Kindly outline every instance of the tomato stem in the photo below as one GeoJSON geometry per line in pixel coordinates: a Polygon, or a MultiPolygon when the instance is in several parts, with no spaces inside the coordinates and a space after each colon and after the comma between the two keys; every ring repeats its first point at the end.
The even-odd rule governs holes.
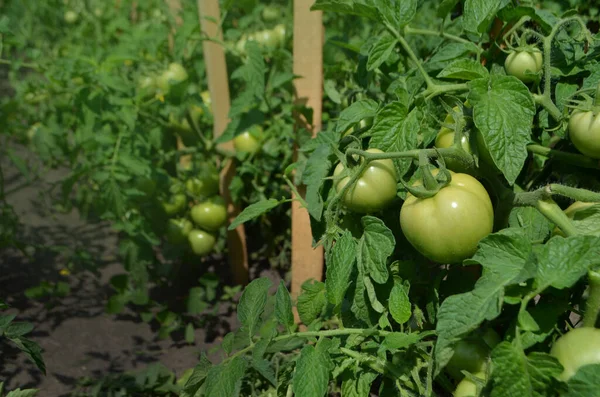
{"type": "Polygon", "coordinates": [[[595,327],[596,322],[600,311],[600,273],[590,270],[588,273],[588,278],[589,288],[585,311],[583,319],[583,327],[595,327]]]}
{"type": "Polygon", "coordinates": [[[555,195],[559,195],[563,196],[568,197],[576,201],[589,202],[600,202],[600,193],[594,192],[584,189],[571,187],[558,184],[550,184],[545,188],[550,194],[555,195]]]}
{"type": "Polygon", "coordinates": [[[541,199],[536,202],[535,208],[547,218],[558,226],[563,232],[567,237],[572,236],[578,234],[578,232],[575,228],[571,221],[554,200],[550,199],[541,199]]]}
{"type": "Polygon", "coordinates": [[[537,94],[533,94],[534,102],[544,107],[548,112],[553,119],[557,121],[561,121],[563,117],[562,113],[550,98],[550,95],[542,94],[544,95],[537,94]]]}
{"type": "Polygon", "coordinates": [[[532,153],[544,156],[550,158],[554,158],[560,161],[565,163],[570,164],[584,168],[596,169],[600,169],[600,161],[578,154],[574,153],[570,153],[552,149],[541,145],[533,144],[527,145],[527,150],[532,153]]]}

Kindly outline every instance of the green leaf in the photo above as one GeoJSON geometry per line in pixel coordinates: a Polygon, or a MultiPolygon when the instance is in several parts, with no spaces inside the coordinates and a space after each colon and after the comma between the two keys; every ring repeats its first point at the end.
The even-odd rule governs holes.
{"type": "Polygon", "coordinates": [[[0,331],[2,331],[15,319],[16,315],[10,314],[8,315],[0,315],[0,331]]]}
{"type": "Polygon", "coordinates": [[[244,209],[232,222],[229,226],[227,230],[233,230],[242,224],[246,222],[254,219],[260,216],[281,204],[278,200],[274,199],[270,199],[266,200],[262,200],[258,202],[251,204],[244,209]]]}
{"type": "Polygon", "coordinates": [[[372,309],[366,296],[366,290],[364,282],[364,272],[361,265],[358,268],[358,274],[355,279],[355,283],[351,284],[348,290],[347,295],[348,300],[344,300],[342,308],[342,321],[345,327],[369,327],[377,323],[378,316],[372,309]]]}
{"type": "Polygon", "coordinates": [[[345,371],[341,387],[341,396],[346,397],[369,397],[370,395],[371,385],[378,376],[378,374],[371,372],[365,372],[363,371],[356,373],[349,371],[345,371]]]}
{"type": "Polygon", "coordinates": [[[328,356],[323,352],[310,345],[306,345],[302,350],[299,358],[296,364],[296,368],[293,378],[293,392],[296,397],[323,397],[327,391],[329,380],[329,369],[327,365],[328,356]]]}
{"type": "Polygon", "coordinates": [[[185,330],[185,339],[188,344],[193,344],[195,340],[195,332],[194,327],[192,323],[188,323],[185,330]]]}
{"type": "Polygon", "coordinates": [[[271,365],[267,360],[262,359],[260,360],[252,360],[252,366],[267,380],[274,386],[277,386],[277,380],[275,376],[275,373],[271,365]]]}
{"type": "Polygon", "coordinates": [[[209,361],[204,352],[202,352],[199,363],[195,366],[193,371],[191,375],[187,381],[184,387],[184,391],[190,396],[194,396],[203,383],[207,376],[211,367],[212,367],[212,363],[209,361]]]}
{"type": "Polygon", "coordinates": [[[302,284],[302,291],[298,298],[297,307],[298,313],[300,318],[304,324],[308,325],[318,318],[323,310],[327,302],[325,294],[325,284],[322,282],[312,280],[308,280],[302,284]]]}
{"type": "Polygon", "coordinates": [[[33,324],[25,322],[13,322],[5,329],[4,333],[7,338],[18,338],[32,331],[34,328],[33,324]]]}
{"type": "Polygon", "coordinates": [[[258,98],[263,98],[265,93],[265,76],[266,68],[265,61],[258,43],[256,41],[250,40],[246,42],[245,48],[247,53],[247,59],[245,65],[236,70],[232,75],[232,79],[241,78],[246,82],[246,89],[258,98]]]}
{"type": "Polygon", "coordinates": [[[363,281],[367,295],[371,304],[371,308],[378,313],[384,313],[385,309],[383,305],[378,299],[375,289],[370,277],[364,275],[363,281]]]}
{"type": "Polygon", "coordinates": [[[600,205],[596,204],[588,208],[577,211],[574,213],[572,222],[575,227],[580,234],[592,235],[596,236],[600,236],[600,205]]]}
{"type": "Polygon", "coordinates": [[[437,78],[443,78],[463,80],[472,80],[480,78],[485,78],[489,76],[488,70],[477,61],[473,59],[458,59],[446,66],[442,71],[438,73],[437,78]]]}
{"type": "Polygon", "coordinates": [[[544,32],[549,33],[556,24],[558,23],[559,19],[551,10],[528,6],[518,6],[514,7],[506,7],[501,10],[499,14],[499,18],[506,22],[511,21],[516,21],[524,16],[528,16],[541,26],[544,32]]]}
{"type": "Polygon", "coordinates": [[[374,101],[370,99],[360,100],[353,103],[341,112],[336,125],[336,132],[342,133],[346,131],[355,124],[366,118],[374,117],[377,110],[378,104],[374,101]]]}
{"type": "Polygon", "coordinates": [[[122,312],[126,305],[128,301],[128,297],[123,294],[115,294],[110,297],[107,302],[105,310],[109,314],[117,314],[122,312]]]}
{"type": "Polygon", "coordinates": [[[362,221],[364,232],[359,242],[357,252],[357,258],[358,262],[369,276],[376,282],[383,285],[388,279],[389,275],[387,263],[389,256],[393,253],[395,245],[395,239],[390,229],[385,225],[381,219],[371,216],[363,216],[362,221]]]}
{"type": "Polygon", "coordinates": [[[500,314],[502,307],[505,287],[518,283],[530,277],[523,274],[531,253],[531,244],[521,232],[508,229],[485,237],[479,244],[478,250],[471,261],[465,263],[480,263],[484,269],[482,277],[478,280],[473,291],[450,296],[444,300],[438,312],[438,322],[436,328],[438,339],[435,347],[436,373],[440,371],[450,359],[453,353],[453,347],[461,338],[477,328],[484,320],[492,320],[500,314]]]}
{"type": "Polygon", "coordinates": [[[502,4],[502,0],[465,0],[464,4],[463,19],[464,17],[463,26],[467,31],[475,33],[483,33],[488,31],[488,29],[496,15],[502,4]]]}
{"type": "Polygon", "coordinates": [[[201,313],[208,308],[208,303],[205,296],[205,289],[202,287],[194,287],[189,290],[187,301],[187,313],[194,315],[201,313]]]}
{"type": "Polygon", "coordinates": [[[470,43],[450,43],[441,47],[424,65],[425,71],[431,72],[441,70],[451,63],[456,60],[467,58],[472,54],[477,54],[478,48],[474,43],[468,42],[470,43]]]}
{"type": "Polygon", "coordinates": [[[527,87],[519,80],[512,76],[491,75],[489,79],[485,78],[471,81],[468,99],[473,106],[473,120],[495,165],[501,170],[510,184],[514,183],[521,170],[528,155],[526,147],[531,138],[531,129],[535,112],[535,105],[532,97],[527,87]]]}
{"type": "Polygon", "coordinates": [[[590,267],[600,264],[600,237],[577,235],[572,237],[565,238],[559,237],[555,237],[549,240],[537,253],[537,272],[535,276],[534,285],[535,290],[540,292],[549,287],[553,287],[557,289],[569,288],[585,275],[590,267]]]}
{"type": "Polygon", "coordinates": [[[12,391],[8,393],[5,397],[32,397],[36,396],[39,391],[40,390],[34,389],[26,389],[22,390],[19,388],[17,389],[12,391]]]}
{"type": "Polygon", "coordinates": [[[387,60],[392,53],[397,43],[396,39],[388,35],[381,35],[377,40],[370,49],[368,55],[367,70],[371,71],[378,68],[379,66],[387,60]]]}
{"type": "Polygon", "coordinates": [[[441,4],[438,7],[437,14],[438,18],[445,18],[455,7],[459,0],[442,0],[441,4]]]}
{"type": "Polygon", "coordinates": [[[501,342],[492,352],[492,358],[493,366],[492,379],[494,383],[492,397],[507,397],[520,396],[543,397],[554,395],[553,391],[557,389],[558,381],[554,378],[562,372],[562,368],[557,359],[545,353],[534,352],[526,357],[523,351],[507,342],[501,342]]]}
{"type": "Polygon", "coordinates": [[[394,319],[398,324],[403,324],[407,322],[410,318],[412,313],[411,308],[411,304],[405,289],[400,283],[395,283],[390,294],[388,305],[390,313],[394,319]]]}
{"type": "Polygon", "coordinates": [[[327,95],[330,100],[337,104],[341,104],[341,96],[338,90],[337,90],[335,81],[329,79],[325,81],[324,86],[324,90],[326,95],[327,95]]]}
{"type": "Polygon", "coordinates": [[[306,195],[305,200],[308,206],[308,213],[316,220],[320,222],[323,210],[323,201],[320,192],[326,178],[329,174],[331,167],[331,162],[329,158],[332,152],[331,144],[325,143],[318,146],[310,156],[307,161],[302,176],[302,181],[306,186],[306,195]]]}
{"type": "Polygon", "coordinates": [[[30,167],[27,166],[26,162],[11,149],[9,149],[5,152],[8,157],[23,176],[28,183],[32,181],[29,169],[30,167]]]}
{"type": "Polygon", "coordinates": [[[350,278],[353,272],[356,259],[356,244],[350,231],[346,230],[341,237],[337,240],[335,245],[327,252],[327,263],[325,285],[326,283],[326,293],[329,303],[337,306],[343,301],[345,294],[350,282],[350,278]]]}
{"type": "Polygon", "coordinates": [[[340,14],[345,14],[361,16],[367,18],[374,20],[378,20],[380,14],[375,6],[369,5],[362,3],[352,3],[345,0],[317,0],[310,9],[313,10],[318,10],[327,11],[340,14]]]}
{"type": "Polygon", "coordinates": [[[15,345],[28,356],[28,357],[37,367],[45,376],[46,373],[46,367],[42,355],[42,350],[38,344],[28,339],[23,337],[12,339],[9,340],[15,345]]]}
{"type": "Polygon", "coordinates": [[[418,342],[425,336],[429,335],[429,333],[417,333],[419,332],[409,333],[393,332],[386,335],[381,347],[386,350],[392,351],[401,349],[405,349],[418,342]]]}
{"type": "Polygon", "coordinates": [[[521,228],[522,232],[528,237],[530,241],[540,241],[545,239],[551,231],[553,224],[535,208],[531,207],[515,207],[511,212],[509,218],[509,227],[521,228]]]}
{"type": "Polygon", "coordinates": [[[238,311],[237,315],[240,322],[246,329],[250,338],[254,335],[256,331],[267,301],[269,288],[272,286],[272,282],[266,278],[260,278],[254,280],[248,284],[241,296],[237,309],[238,311]]]}
{"type": "Polygon", "coordinates": [[[234,358],[230,361],[211,368],[207,373],[204,391],[204,395],[213,397],[238,397],[240,392],[241,385],[246,369],[246,361],[240,356],[234,358]]]}
{"type": "Polygon", "coordinates": [[[289,330],[293,326],[294,322],[294,315],[293,317],[291,298],[289,292],[284,284],[283,280],[281,280],[276,293],[275,300],[275,314],[278,322],[284,326],[289,330]]]}
{"type": "Polygon", "coordinates": [[[591,364],[580,367],[576,373],[567,381],[568,391],[560,396],[563,397],[596,397],[600,388],[600,364],[591,364]]]}
{"type": "Polygon", "coordinates": [[[413,20],[416,14],[418,0],[372,0],[375,6],[380,12],[385,19],[397,29],[401,29],[413,20]]]}
{"type": "MultiPolygon", "coordinates": [[[[370,143],[370,147],[380,149],[385,152],[405,151],[409,150],[416,149],[418,144],[418,134],[420,127],[416,108],[408,114],[406,106],[402,103],[397,101],[388,104],[378,112],[375,118],[374,123],[370,131],[372,136],[370,143]]],[[[394,163],[398,172],[398,176],[401,177],[409,170],[412,159],[394,159],[394,163]]]]}

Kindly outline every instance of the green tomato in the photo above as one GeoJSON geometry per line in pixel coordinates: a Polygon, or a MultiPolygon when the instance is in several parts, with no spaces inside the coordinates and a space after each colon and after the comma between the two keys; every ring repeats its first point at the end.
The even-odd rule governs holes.
{"type": "Polygon", "coordinates": [[[564,369],[562,373],[559,377],[560,380],[566,381],[574,375],[580,367],[592,364],[600,364],[600,329],[588,327],[584,327],[571,330],[557,340],[552,347],[550,354],[558,359],[564,369]]]}
{"type": "Polygon", "coordinates": [[[487,347],[483,341],[475,340],[461,340],[456,344],[453,355],[447,365],[446,370],[454,379],[459,380],[465,378],[461,371],[466,371],[475,374],[485,371],[489,356],[491,350],[487,347]]]}
{"type": "Polygon", "coordinates": [[[569,130],[569,137],[574,145],[582,154],[595,159],[600,159],[600,113],[596,114],[592,111],[583,112],[576,109],[571,115],[568,126],[569,130]]]}
{"type": "MultiPolygon", "coordinates": [[[[435,147],[440,148],[448,148],[454,146],[455,131],[442,125],[437,135],[435,141],[435,147]]],[[[466,167],[458,161],[453,159],[445,159],[446,166],[450,169],[458,172],[465,171],[466,167]]],[[[467,136],[463,134],[460,143],[463,150],[469,154],[473,154],[467,136]]],[[[455,122],[453,115],[448,113],[444,121],[445,124],[451,124],[455,122]]],[[[454,107],[454,111],[458,111],[458,107],[454,107]]]]}
{"type": "Polygon", "coordinates": [[[543,67],[543,58],[542,53],[538,50],[533,51],[512,51],[505,60],[505,69],[508,74],[516,77],[524,82],[531,82],[537,80],[535,75],[541,71],[543,67]]]}
{"type": "MultiPolygon", "coordinates": [[[[371,161],[366,169],[353,186],[348,189],[340,201],[351,210],[360,213],[367,213],[379,211],[389,205],[396,197],[397,176],[392,159],[379,160],[371,161]]],[[[334,182],[337,193],[346,186],[350,180],[350,176],[347,176],[334,182]]],[[[334,177],[340,175],[345,168],[343,164],[339,162],[334,171],[334,177]]],[[[380,150],[375,148],[366,150],[370,153],[384,153],[380,150]]]]}
{"type": "Polygon", "coordinates": [[[201,228],[210,231],[216,231],[224,225],[227,219],[227,211],[226,204],[222,198],[218,197],[209,201],[198,204],[192,207],[190,215],[195,224],[201,228]]]}
{"type": "Polygon", "coordinates": [[[187,205],[187,198],[185,194],[174,194],[168,202],[161,202],[162,207],[167,215],[174,215],[179,213],[185,209],[187,205]]]}
{"type": "Polygon", "coordinates": [[[487,328],[483,333],[481,337],[485,344],[491,349],[492,349],[499,344],[502,340],[500,336],[495,330],[491,328],[487,328]]]}
{"type": "Polygon", "coordinates": [[[262,11],[261,15],[262,15],[263,20],[267,22],[272,22],[277,20],[281,17],[281,13],[279,8],[275,6],[266,6],[262,11]]]}
{"type": "Polygon", "coordinates": [[[277,48],[279,44],[279,38],[275,35],[273,31],[269,30],[263,30],[255,33],[254,38],[263,48],[272,49],[277,48]]]}
{"type": "MultiPolygon", "coordinates": [[[[491,201],[489,196],[482,184],[470,175],[451,172],[452,180],[450,184],[439,191],[435,196],[428,198],[418,198],[409,193],[401,209],[400,220],[402,230],[407,239],[417,251],[426,257],[439,263],[458,263],[471,256],[475,253],[479,241],[492,232],[494,215],[491,201]]],[[[421,185],[420,181],[414,185],[421,185]]]]}
{"type": "Polygon", "coordinates": [[[212,100],[209,91],[202,91],[200,95],[202,99],[203,102],[211,113],[212,113],[212,100]]]}
{"type": "Polygon", "coordinates": [[[253,154],[259,151],[261,147],[260,141],[262,138],[262,129],[259,127],[246,131],[239,135],[234,138],[234,147],[236,152],[253,154]]]}
{"type": "MultiPolygon", "coordinates": [[[[477,397],[477,386],[474,382],[467,378],[465,378],[459,382],[453,394],[453,397],[477,397]]],[[[480,372],[473,375],[476,377],[485,380],[485,372],[480,372]]]]}
{"type": "Polygon", "coordinates": [[[277,43],[277,46],[282,46],[285,44],[286,34],[286,28],[284,24],[278,24],[272,29],[272,33],[277,43]]]}
{"type": "Polygon", "coordinates": [[[185,242],[190,232],[192,231],[193,227],[192,223],[188,220],[184,218],[180,219],[169,219],[166,230],[166,237],[169,242],[173,244],[181,244],[185,242]]]}
{"type": "Polygon", "coordinates": [[[69,24],[73,24],[76,23],[79,17],[77,13],[76,12],[72,10],[69,10],[64,13],[64,18],[65,22],[69,24]]]}
{"type": "Polygon", "coordinates": [[[188,239],[191,248],[194,253],[201,256],[205,255],[211,252],[216,244],[216,240],[215,236],[203,230],[194,229],[189,232],[188,239]]]}
{"type": "Polygon", "coordinates": [[[219,192],[219,175],[215,173],[216,174],[209,174],[191,178],[186,181],[186,189],[192,196],[197,197],[201,197],[205,198],[213,196],[219,192]]]}
{"type": "Polygon", "coordinates": [[[138,177],[135,181],[135,188],[140,191],[144,193],[147,196],[152,196],[156,191],[156,183],[153,179],[146,177],[138,177]]]}
{"type": "Polygon", "coordinates": [[[165,94],[169,93],[171,90],[173,88],[180,85],[188,79],[188,75],[186,71],[183,66],[177,63],[171,63],[167,69],[157,78],[156,83],[157,87],[165,94]]]}

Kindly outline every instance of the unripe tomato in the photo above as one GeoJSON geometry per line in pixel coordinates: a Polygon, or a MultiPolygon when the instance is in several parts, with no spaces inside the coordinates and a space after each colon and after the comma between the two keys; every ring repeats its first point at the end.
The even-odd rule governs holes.
{"type": "Polygon", "coordinates": [[[185,194],[174,194],[168,202],[163,202],[161,203],[164,210],[167,215],[174,215],[182,211],[186,208],[187,204],[187,198],[185,194]]]}
{"type": "Polygon", "coordinates": [[[277,46],[282,46],[285,44],[286,32],[286,28],[284,24],[278,24],[273,28],[272,33],[276,40],[277,46]]]}
{"type": "MultiPolygon", "coordinates": [[[[440,148],[448,148],[454,146],[455,131],[442,125],[437,135],[435,141],[435,147],[440,148]]],[[[446,166],[450,169],[457,172],[465,170],[465,166],[458,161],[449,158],[445,159],[446,166]]],[[[467,135],[463,135],[460,144],[463,150],[469,154],[473,154],[472,153],[467,135]]],[[[445,124],[451,124],[455,122],[453,115],[448,113],[444,121],[445,124]]],[[[458,107],[454,107],[454,111],[458,111],[458,107]]]]}
{"type": "Polygon", "coordinates": [[[152,196],[156,191],[156,183],[153,179],[146,177],[138,177],[135,181],[135,188],[140,191],[144,193],[147,196],[152,196]]]}
{"type": "Polygon", "coordinates": [[[573,144],[580,152],[589,157],[596,159],[600,159],[600,113],[594,115],[593,111],[582,112],[576,109],[571,115],[568,126],[569,128],[569,136],[573,144]]]}
{"type": "MultiPolygon", "coordinates": [[[[453,394],[453,397],[477,397],[477,385],[473,382],[467,378],[464,378],[457,386],[453,394]]],[[[476,377],[485,380],[486,375],[485,372],[480,372],[472,375],[476,377]]]]}
{"type": "MultiPolygon", "coordinates": [[[[356,182],[344,195],[341,200],[345,206],[353,211],[360,213],[367,213],[379,211],[387,206],[395,199],[397,191],[397,179],[394,165],[391,159],[377,160],[371,161],[366,169],[356,182]]],[[[344,188],[350,180],[350,176],[347,176],[334,182],[337,193],[344,188]]],[[[334,177],[340,175],[345,168],[343,164],[339,162],[334,171],[334,177]]],[[[381,150],[373,148],[366,151],[370,153],[383,153],[381,150]]]]}
{"type": "Polygon", "coordinates": [[[197,255],[203,256],[211,252],[215,246],[216,240],[215,236],[205,231],[197,229],[194,229],[189,232],[188,239],[191,248],[193,252],[197,255]]]}
{"type": "Polygon", "coordinates": [[[446,370],[454,379],[459,380],[465,378],[461,371],[466,371],[474,374],[484,372],[489,358],[490,350],[482,341],[476,340],[461,340],[456,344],[453,356],[446,366],[446,370]]]}
{"type": "Polygon", "coordinates": [[[73,24],[77,21],[79,17],[77,13],[75,11],[71,10],[67,10],[64,14],[64,18],[65,22],[69,24],[73,24]]]}
{"type": "Polygon", "coordinates": [[[186,71],[183,66],[177,63],[171,63],[165,71],[157,78],[156,83],[157,87],[164,93],[168,93],[173,87],[178,85],[182,83],[188,79],[188,75],[186,71]]]}
{"type": "Polygon", "coordinates": [[[166,237],[169,242],[173,244],[181,244],[185,242],[190,232],[192,231],[193,227],[192,223],[188,220],[183,218],[184,219],[169,219],[167,226],[166,233],[166,237]]]}
{"type": "Polygon", "coordinates": [[[552,356],[556,357],[565,370],[559,377],[560,380],[566,381],[574,375],[580,367],[592,364],[600,364],[600,329],[587,327],[573,329],[562,336],[554,343],[550,352],[552,356]]]}
{"type": "Polygon", "coordinates": [[[512,51],[505,60],[505,69],[508,74],[516,77],[524,82],[531,82],[536,80],[535,74],[539,73],[543,67],[543,58],[542,53],[538,50],[530,52],[528,51],[512,51]],[[526,71],[527,71],[535,75],[526,74],[526,71]]]}
{"type": "Polygon", "coordinates": [[[225,202],[219,197],[212,200],[198,204],[192,207],[190,215],[195,224],[204,230],[215,231],[224,225],[227,219],[227,211],[225,202]]]}
{"type": "Polygon", "coordinates": [[[281,13],[279,8],[274,6],[266,6],[262,11],[261,15],[262,15],[263,20],[267,22],[272,22],[277,20],[281,17],[281,13]]]}
{"type": "Polygon", "coordinates": [[[211,174],[209,175],[203,175],[196,177],[191,178],[186,181],[186,189],[192,196],[205,198],[210,197],[218,193],[219,189],[219,178],[218,174],[211,174]]]}
{"type": "Polygon", "coordinates": [[[260,141],[262,138],[262,129],[259,127],[246,131],[239,135],[234,138],[234,147],[237,152],[240,152],[252,154],[258,152],[261,147],[260,141]]]}
{"type": "MultiPolygon", "coordinates": [[[[474,254],[481,239],[492,232],[494,215],[491,201],[489,196],[482,184],[470,175],[451,172],[452,180],[449,185],[441,189],[435,196],[428,198],[418,198],[409,193],[401,209],[400,220],[402,230],[407,239],[417,251],[426,257],[439,263],[458,263],[474,254]]],[[[414,185],[421,185],[420,181],[414,185]]]]}

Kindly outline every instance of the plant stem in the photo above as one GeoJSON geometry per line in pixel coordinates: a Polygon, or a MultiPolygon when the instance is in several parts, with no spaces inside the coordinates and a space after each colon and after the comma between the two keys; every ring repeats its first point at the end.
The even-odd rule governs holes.
{"type": "Polygon", "coordinates": [[[585,312],[583,319],[583,327],[594,327],[596,323],[600,309],[600,273],[590,270],[588,273],[588,277],[589,289],[585,312]]]}
{"type": "Polygon", "coordinates": [[[565,163],[585,168],[598,169],[600,168],[600,161],[578,154],[565,152],[548,148],[544,146],[536,144],[531,144],[527,146],[527,150],[532,153],[544,156],[550,158],[554,158],[565,163]]]}
{"type": "MultiPolygon", "coordinates": [[[[41,70],[41,68],[39,65],[31,63],[19,63],[21,64],[16,64],[20,67],[28,68],[36,70],[41,70]]],[[[14,65],[16,63],[13,61],[4,59],[0,59],[0,64],[10,65],[14,65]]]]}
{"type": "Polygon", "coordinates": [[[552,222],[558,226],[567,237],[572,236],[578,234],[578,232],[575,228],[570,220],[567,216],[555,202],[551,199],[542,199],[537,201],[536,205],[536,209],[552,222]]]}
{"type": "Polygon", "coordinates": [[[577,201],[590,202],[600,202],[600,193],[590,191],[585,189],[577,188],[570,187],[558,184],[551,184],[546,187],[546,189],[549,193],[553,195],[559,195],[567,197],[577,201]]]}
{"type": "Polygon", "coordinates": [[[561,112],[550,98],[550,95],[533,94],[534,101],[545,108],[553,119],[557,121],[561,121],[563,117],[561,112]]]}
{"type": "Polygon", "coordinates": [[[404,27],[404,34],[407,35],[413,34],[417,35],[434,36],[442,37],[451,40],[467,44],[472,42],[468,40],[455,35],[454,35],[440,31],[424,29],[414,28],[408,26],[404,27]]]}

